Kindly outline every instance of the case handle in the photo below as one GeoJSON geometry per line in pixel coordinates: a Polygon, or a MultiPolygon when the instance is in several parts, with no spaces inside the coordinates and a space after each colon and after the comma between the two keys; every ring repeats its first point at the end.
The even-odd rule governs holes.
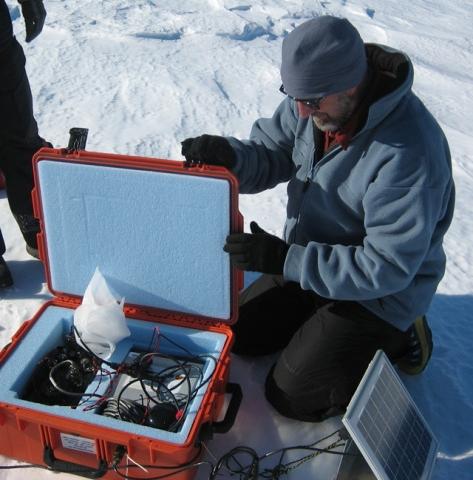
{"type": "Polygon", "coordinates": [[[69,152],[74,152],[82,150],[85,150],[87,141],[88,132],[87,128],[74,127],[69,130],[70,135],[67,150],[69,152]]]}
{"type": "Polygon", "coordinates": [[[232,396],[228,405],[227,410],[225,416],[221,421],[212,423],[212,428],[213,432],[218,433],[227,433],[232,427],[236,419],[237,414],[243,397],[242,390],[240,385],[236,383],[226,383],[225,393],[231,394],[232,396]]]}
{"type": "Polygon", "coordinates": [[[99,478],[105,475],[108,470],[108,464],[104,460],[100,459],[99,464],[97,469],[61,460],[57,460],[54,455],[53,449],[46,445],[44,449],[43,459],[49,468],[55,471],[74,474],[93,479],[99,478]]]}

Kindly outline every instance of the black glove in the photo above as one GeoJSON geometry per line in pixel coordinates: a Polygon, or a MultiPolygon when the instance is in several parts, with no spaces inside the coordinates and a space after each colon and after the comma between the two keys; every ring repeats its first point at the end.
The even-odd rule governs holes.
{"type": "Polygon", "coordinates": [[[185,157],[187,162],[191,164],[196,163],[200,163],[223,166],[231,170],[235,163],[235,153],[230,144],[224,137],[205,134],[198,137],[185,139],[181,144],[182,145],[181,154],[185,157]]]}
{"type": "Polygon", "coordinates": [[[42,0],[18,0],[21,5],[22,14],[24,18],[26,29],[26,42],[30,42],[40,34],[43,28],[46,16],[46,11],[43,4],[42,0]]]}
{"type": "Polygon", "coordinates": [[[279,238],[266,232],[258,226],[256,222],[251,222],[250,227],[252,233],[238,233],[227,236],[224,251],[230,254],[231,261],[238,269],[274,274],[282,274],[289,245],[279,238]]]}

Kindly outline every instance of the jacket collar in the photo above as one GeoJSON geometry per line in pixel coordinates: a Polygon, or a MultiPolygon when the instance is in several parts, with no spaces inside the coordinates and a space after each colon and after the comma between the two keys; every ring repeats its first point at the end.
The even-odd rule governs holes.
{"type": "Polygon", "coordinates": [[[367,55],[370,67],[369,78],[367,86],[359,104],[353,114],[343,127],[337,131],[324,133],[324,152],[339,144],[345,151],[354,135],[365,128],[372,128],[388,115],[410,89],[412,85],[413,75],[413,69],[408,57],[402,53],[384,46],[373,44],[366,44],[367,55]]]}

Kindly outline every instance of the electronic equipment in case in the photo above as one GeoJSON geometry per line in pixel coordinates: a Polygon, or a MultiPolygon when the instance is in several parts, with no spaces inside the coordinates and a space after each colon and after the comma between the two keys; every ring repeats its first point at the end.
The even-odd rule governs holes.
{"type": "MultiPolygon", "coordinates": [[[[115,397],[121,394],[122,398],[135,401],[146,402],[146,393],[153,394],[156,403],[172,403],[181,404],[187,401],[190,395],[203,381],[203,368],[205,363],[197,358],[191,358],[167,356],[160,354],[153,354],[150,359],[145,370],[141,372],[141,381],[137,381],[137,377],[126,374],[118,374],[118,382],[114,391],[115,397]]],[[[124,364],[133,364],[143,354],[131,351],[124,364]]]]}

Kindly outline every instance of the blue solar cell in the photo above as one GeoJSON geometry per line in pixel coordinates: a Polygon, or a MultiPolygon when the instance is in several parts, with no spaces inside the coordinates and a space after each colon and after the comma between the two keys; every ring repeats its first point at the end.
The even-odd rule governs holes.
{"type": "Polygon", "coordinates": [[[381,372],[370,398],[366,405],[360,418],[360,422],[363,426],[364,431],[368,433],[367,442],[381,460],[384,468],[395,480],[414,480],[420,477],[418,472],[422,472],[430,446],[430,437],[418,417],[413,407],[406,402],[402,395],[402,391],[389,375],[388,370],[384,367],[381,372]],[[384,411],[384,418],[379,414],[384,411]],[[372,435],[376,431],[379,435],[372,435]],[[383,437],[381,442],[379,436],[383,437]]]}
{"type": "Polygon", "coordinates": [[[343,420],[352,438],[379,480],[427,480],[430,476],[433,467],[438,446],[437,442],[395,371],[382,351],[378,351],[351,401],[343,420]]]}

